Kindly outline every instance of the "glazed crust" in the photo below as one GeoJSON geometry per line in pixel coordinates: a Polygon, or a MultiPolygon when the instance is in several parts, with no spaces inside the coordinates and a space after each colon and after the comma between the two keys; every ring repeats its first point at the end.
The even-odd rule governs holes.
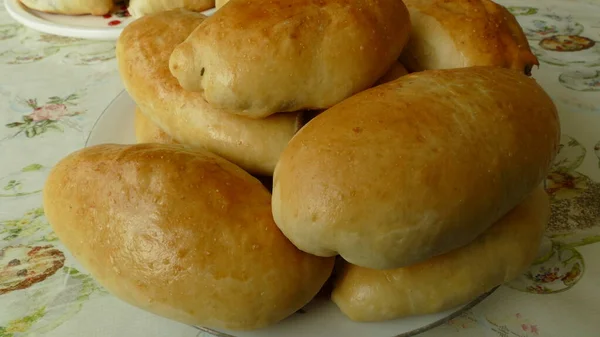
{"type": "Polygon", "coordinates": [[[268,326],[294,313],[313,298],[331,274],[335,259],[316,257],[299,251],[278,229],[272,220],[269,193],[260,182],[235,165],[204,150],[189,150],[177,145],[141,144],[137,145],[101,145],[80,150],[61,160],[51,171],[43,191],[45,214],[57,236],[73,255],[97,281],[122,300],[156,314],[185,323],[219,329],[246,330],[268,326]]]}
{"type": "Polygon", "coordinates": [[[187,39],[174,50],[170,60],[170,70],[185,90],[203,92],[208,103],[237,114],[253,118],[262,118],[278,112],[325,109],[356,93],[371,87],[387,70],[399,56],[408,39],[410,21],[407,9],[401,0],[297,0],[293,1],[275,0],[236,0],[229,3],[203,22],[187,39]]]}
{"type": "Polygon", "coordinates": [[[412,25],[410,39],[401,56],[401,60],[410,71],[419,71],[433,69],[445,69],[475,66],[498,66],[517,70],[529,75],[532,67],[538,65],[538,61],[531,51],[527,39],[516,19],[506,8],[489,0],[404,0],[410,12],[412,25]]]}
{"type": "Polygon", "coordinates": [[[550,214],[549,199],[541,185],[524,201],[468,245],[420,263],[403,268],[384,271],[363,268],[344,263],[338,274],[332,295],[332,299],[346,316],[356,321],[378,321],[396,319],[412,315],[421,315],[435,313],[455,308],[471,301],[494,287],[513,280],[526,270],[536,258],[550,214]]]}
{"type": "Polygon", "coordinates": [[[556,108],[550,98],[534,80],[516,71],[497,67],[476,67],[418,72],[360,93],[324,112],[312,120],[290,141],[275,170],[273,190],[273,215],[278,226],[295,245],[304,251],[321,256],[340,255],[350,263],[373,269],[393,269],[419,262],[469,243],[524,199],[545,177],[558,150],[560,129],[556,108]]]}
{"type": "Polygon", "coordinates": [[[168,61],[173,49],[187,37],[206,17],[201,14],[184,10],[175,10],[141,17],[126,27],[118,39],[116,51],[121,78],[128,92],[144,114],[161,129],[179,143],[206,149],[232,162],[253,174],[271,176],[280,154],[303,122],[303,113],[278,114],[266,119],[254,120],[235,115],[209,105],[202,94],[184,90],[169,72],[168,61]]]}

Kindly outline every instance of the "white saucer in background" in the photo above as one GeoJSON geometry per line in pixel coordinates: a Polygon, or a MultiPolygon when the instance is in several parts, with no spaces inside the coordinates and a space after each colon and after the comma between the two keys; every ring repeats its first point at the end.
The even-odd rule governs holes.
{"type": "MultiPolygon", "coordinates": [[[[124,5],[116,5],[111,14],[103,16],[82,15],[76,16],[52,14],[37,11],[30,9],[25,6],[18,0],[4,0],[4,4],[8,13],[17,21],[27,27],[44,33],[69,37],[96,40],[116,40],[124,28],[135,19],[129,15],[124,5]]],[[[213,13],[214,9],[203,12],[204,14],[209,15],[213,13]]]]}

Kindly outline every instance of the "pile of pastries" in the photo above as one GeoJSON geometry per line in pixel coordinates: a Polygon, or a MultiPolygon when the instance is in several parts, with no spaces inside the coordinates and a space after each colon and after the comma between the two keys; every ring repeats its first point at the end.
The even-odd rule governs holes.
{"type": "Polygon", "coordinates": [[[331,299],[348,318],[357,321],[380,321],[438,312],[459,306],[520,275],[535,259],[549,215],[548,199],[541,185],[558,150],[560,126],[555,104],[529,73],[537,62],[515,18],[503,7],[489,0],[230,0],[209,17],[181,8],[143,16],[126,27],[117,43],[118,66],[125,88],[136,103],[135,130],[138,145],[96,145],[70,154],[54,167],[44,188],[44,206],[48,220],[63,243],[96,280],[122,300],[159,315],[185,323],[217,329],[246,330],[264,328],[289,317],[313,299],[328,281],[332,283],[331,299]]]}

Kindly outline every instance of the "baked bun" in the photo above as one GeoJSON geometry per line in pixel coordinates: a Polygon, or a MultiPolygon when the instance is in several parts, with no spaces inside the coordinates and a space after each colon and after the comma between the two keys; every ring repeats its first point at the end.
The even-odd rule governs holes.
{"type": "Polygon", "coordinates": [[[383,76],[376,82],[376,85],[378,85],[390,82],[395,80],[410,73],[408,71],[401,62],[398,61],[393,64],[383,76]]]}
{"type": "Polygon", "coordinates": [[[397,269],[383,271],[364,268],[345,263],[340,267],[332,294],[332,299],[345,315],[355,321],[381,321],[401,318],[406,316],[429,314],[451,309],[467,303],[495,287],[516,278],[527,269],[536,258],[550,213],[548,198],[543,188],[539,186],[528,198],[493,225],[474,241],[465,246],[415,265],[397,269]]]}
{"type": "MultiPolygon", "coordinates": [[[[137,144],[151,143],[168,144],[179,144],[177,142],[158,127],[143,114],[137,106],[135,112],[134,126],[137,144]]],[[[272,176],[253,176],[257,179],[266,187],[270,193],[272,190],[272,176]]]]}
{"type": "Polygon", "coordinates": [[[203,92],[207,101],[213,105],[247,117],[262,118],[278,112],[325,109],[356,93],[372,86],[398,58],[408,39],[410,23],[407,9],[401,0],[333,0],[325,1],[303,0],[235,0],[219,10],[204,22],[181,44],[175,48],[170,60],[170,70],[185,90],[203,92]]]}
{"type": "Polygon", "coordinates": [[[260,182],[235,165],[204,150],[189,150],[177,145],[142,144],[138,145],[100,145],[78,151],[61,160],[51,171],[43,192],[45,214],[55,233],[73,255],[99,283],[122,300],[156,314],[185,323],[219,329],[244,330],[264,327],[277,322],[292,314],[309,302],[319,291],[332,271],[334,258],[320,258],[301,252],[283,236],[272,220],[269,193],[260,182]]]}
{"type": "Polygon", "coordinates": [[[303,113],[278,114],[262,120],[254,120],[234,115],[208,105],[201,93],[188,92],[181,88],[168,69],[168,59],[176,45],[183,41],[206,17],[201,14],[180,9],[146,16],[136,20],[128,25],[120,35],[116,50],[120,74],[126,89],[136,103],[148,118],[167,134],[180,143],[196,147],[202,147],[240,166],[247,171],[256,174],[271,176],[280,154],[294,134],[304,124],[303,113]]]}
{"type": "Polygon", "coordinates": [[[180,8],[187,9],[187,10],[200,12],[215,7],[215,0],[130,0],[128,10],[133,17],[140,17],[146,15],[167,11],[180,8]]]}
{"type": "Polygon", "coordinates": [[[222,7],[231,0],[215,0],[215,8],[218,9],[222,7]]]}
{"type": "Polygon", "coordinates": [[[152,143],[173,144],[177,144],[177,141],[176,141],[157,126],[142,113],[138,106],[135,110],[134,124],[135,134],[137,143],[152,143]]]}
{"type": "Polygon", "coordinates": [[[84,15],[89,14],[99,16],[104,15],[110,12],[114,5],[113,0],[51,0],[53,1],[45,0],[19,0],[22,4],[31,9],[48,13],[68,15],[84,15]]]}
{"type": "Polygon", "coordinates": [[[489,0],[404,0],[409,10],[412,24],[410,39],[400,58],[410,71],[420,71],[428,69],[444,69],[477,66],[496,66],[514,69],[529,74],[533,65],[538,65],[537,59],[531,51],[526,37],[514,16],[502,6],[489,0]]]}
{"type": "Polygon", "coordinates": [[[371,269],[393,269],[416,263],[468,244],[520,202],[544,179],[558,150],[560,130],[557,112],[552,100],[534,80],[516,71],[495,67],[475,67],[459,69],[426,71],[404,76],[397,80],[360,93],[318,115],[296,134],[280,157],[273,179],[273,213],[275,221],[284,234],[301,250],[320,256],[333,256],[339,253],[348,262],[371,269]]]}

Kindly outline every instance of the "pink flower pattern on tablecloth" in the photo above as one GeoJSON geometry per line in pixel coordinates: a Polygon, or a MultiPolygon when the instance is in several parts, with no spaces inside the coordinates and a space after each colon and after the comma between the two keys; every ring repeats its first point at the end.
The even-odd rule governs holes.
{"type": "Polygon", "coordinates": [[[68,119],[81,114],[85,111],[77,110],[73,111],[72,108],[76,106],[79,98],[79,94],[72,94],[65,97],[51,96],[44,105],[39,105],[36,99],[31,99],[23,100],[21,103],[31,108],[32,112],[26,115],[22,116],[22,121],[13,122],[5,125],[6,127],[17,129],[17,132],[12,135],[11,138],[24,134],[28,139],[45,133],[51,130],[62,132],[63,128],[61,124],[78,129],[78,127],[76,123],[68,119]]]}
{"type": "Polygon", "coordinates": [[[66,105],[62,104],[49,104],[44,106],[35,108],[33,112],[26,117],[31,118],[33,122],[40,122],[45,120],[58,121],[64,116],[68,115],[68,111],[66,105]]]}

